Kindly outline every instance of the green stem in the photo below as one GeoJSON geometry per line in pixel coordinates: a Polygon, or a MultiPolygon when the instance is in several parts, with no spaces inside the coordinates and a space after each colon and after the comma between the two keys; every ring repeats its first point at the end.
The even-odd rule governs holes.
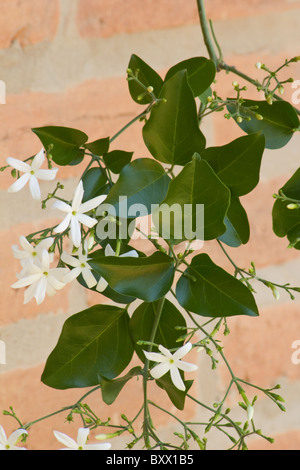
{"type": "Polygon", "coordinates": [[[205,9],[204,4],[204,0],[197,0],[198,12],[204,41],[210,58],[214,63],[216,67],[217,69],[218,67],[218,61],[211,36],[205,9]]]}

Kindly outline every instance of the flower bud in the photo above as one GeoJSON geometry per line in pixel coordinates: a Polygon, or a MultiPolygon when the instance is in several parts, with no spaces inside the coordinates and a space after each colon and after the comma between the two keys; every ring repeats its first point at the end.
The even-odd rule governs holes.
{"type": "Polygon", "coordinates": [[[263,120],[263,116],[257,113],[256,112],[255,117],[257,120],[263,120]]]}
{"type": "Polygon", "coordinates": [[[242,123],[243,119],[241,116],[238,116],[237,118],[237,122],[240,123],[242,123]]]}
{"type": "Polygon", "coordinates": [[[152,93],[154,90],[155,89],[151,86],[147,86],[149,87],[147,89],[148,93],[152,93]]]}
{"type": "Polygon", "coordinates": [[[283,95],[284,93],[284,88],[281,84],[281,86],[279,86],[278,90],[279,94],[283,95]]]}
{"type": "Polygon", "coordinates": [[[261,69],[262,65],[262,63],[261,62],[257,62],[255,65],[255,66],[257,69],[261,69]]]}
{"type": "Polygon", "coordinates": [[[299,204],[293,203],[291,203],[287,205],[287,208],[290,210],[294,210],[299,208],[299,204]]]}
{"type": "Polygon", "coordinates": [[[239,87],[239,83],[236,81],[235,80],[232,84],[234,88],[238,88],[239,87]]]}
{"type": "Polygon", "coordinates": [[[247,413],[248,421],[251,421],[253,419],[254,413],[254,407],[250,405],[247,408],[247,413]]]}
{"type": "Polygon", "coordinates": [[[270,105],[274,104],[273,103],[273,99],[272,95],[268,95],[266,98],[267,103],[270,105]]]}

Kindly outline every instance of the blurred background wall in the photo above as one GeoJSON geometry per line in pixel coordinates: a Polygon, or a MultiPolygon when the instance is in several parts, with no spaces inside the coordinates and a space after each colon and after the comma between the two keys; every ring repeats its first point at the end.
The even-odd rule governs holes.
{"type": "MultiPolygon", "coordinates": [[[[164,76],[166,70],[180,60],[207,54],[202,39],[195,0],[0,0],[0,79],[6,83],[6,105],[0,105],[0,166],[5,165],[8,156],[24,159],[38,152],[41,146],[31,128],[49,125],[71,126],[84,131],[93,140],[112,135],[143,109],[131,100],[127,87],[126,70],[131,54],[135,53],[164,76]]],[[[27,188],[16,194],[8,194],[7,189],[12,182],[10,172],[0,174],[1,225],[0,230],[0,339],[6,344],[6,364],[0,364],[0,409],[7,409],[11,404],[24,423],[75,402],[83,394],[82,390],[56,391],[39,382],[45,360],[55,345],[64,322],[69,316],[96,303],[108,302],[106,298],[86,291],[74,283],[39,306],[33,301],[23,306],[23,290],[17,291],[10,288],[19,270],[19,262],[12,257],[11,245],[18,243],[19,237],[56,223],[60,220],[49,204],[44,212],[32,199],[27,188]]],[[[260,397],[256,407],[256,426],[276,439],[273,446],[262,440],[251,441],[252,449],[300,449],[300,366],[292,362],[292,343],[300,337],[300,296],[293,301],[282,294],[277,302],[268,288],[257,285],[257,297],[261,315],[258,319],[240,318],[228,321],[231,333],[225,342],[225,350],[236,375],[264,387],[282,383],[281,394],[285,397],[287,410],[284,414],[271,402],[260,397]]],[[[300,32],[300,0],[206,0],[207,14],[212,19],[226,61],[255,78],[264,77],[255,67],[257,60],[275,68],[283,63],[285,59],[299,54],[300,32]]],[[[300,254],[294,250],[288,250],[286,240],[276,238],[272,231],[271,209],[274,201],[272,196],[299,166],[299,136],[295,136],[283,150],[265,152],[259,186],[242,201],[248,212],[251,228],[251,240],[244,248],[228,250],[240,266],[247,268],[254,260],[261,276],[272,281],[300,285],[300,254]]],[[[199,354],[199,370],[194,391],[203,402],[212,403],[222,396],[229,378],[222,364],[212,373],[209,357],[199,354]]],[[[100,394],[92,398],[91,402],[103,420],[110,416],[114,422],[120,422],[120,412],[133,417],[139,399],[134,383],[129,383],[111,407],[102,404],[100,394]]],[[[59,447],[52,434],[54,428],[74,436],[79,422],[72,425],[64,423],[64,416],[52,418],[33,427],[29,443],[31,449],[54,449],[59,447]]],[[[209,145],[222,145],[243,134],[235,124],[225,120],[222,113],[205,120],[204,129],[209,145]]],[[[141,137],[142,124],[138,122],[114,142],[114,147],[134,152],[135,158],[149,156],[141,137]]],[[[57,179],[64,184],[70,197],[82,171],[81,166],[59,170],[57,179]]],[[[214,261],[230,271],[230,265],[216,244],[206,242],[204,249],[214,261]]],[[[218,92],[222,97],[231,96],[233,76],[222,72],[217,77],[218,92]]],[[[155,425],[167,439],[176,430],[167,417],[154,413],[155,425]]],[[[187,419],[202,418],[201,412],[190,402],[185,412],[178,412],[170,405],[172,411],[187,419]]],[[[222,448],[225,444],[218,434],[208,435],[209,448],[222,448]]],[[[0,417],[0,422],[8,432],[16,427],[9,417],[0,417]]],[[[300,69],[296,64],[283,73],[300,80],[300,69]]],[[[112,441],[115,449],[122,448],[129,438],[112,441]]],[[[53,188],[53,184],[41,183],[43,195],[53,188]]],[[[249,85],[249,96],[259,100],[259,93],[249,85]]],[[[288,84],[285,96],[290,100],[293,90],[288,84]]],[[[163,392],[159,390],[162,404],[168,402],[163,392]]]]}

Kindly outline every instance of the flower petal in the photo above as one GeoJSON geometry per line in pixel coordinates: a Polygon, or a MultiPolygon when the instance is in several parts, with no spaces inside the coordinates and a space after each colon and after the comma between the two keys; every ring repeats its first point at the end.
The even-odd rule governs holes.
{"type": "Polygon", "coordinates": [[[170,359],[174,357],[173,356],[172,354],[168,349],[161,345],[159,345],[158,348],[161,352],[163,354],[168,358],[170,359]]]}
{"type": "Polygon", "coordinates": [[[44,301],[46,294],[47,280],[45,276],[43,276],[38,282],[36,288],[35,296],[34,296],[38,305],[39,305],[44,301]]]}
{"type": "Polygon", "coordinates": [[[185,386],[183,381],[180,375],[178,368],[172,365],[170,369],[171,379],[176,388],[183,391],[185,390],[185,386]]]}
{"type": "Polygon", "coordinates": [[[109,450],[111,448],[111,444],[109,443],[104,443],[100,444],[87,444],[84,446],[84,450],[109,450]]]}
{"type": "Polygon", "coordinates": [[[73,281],[80,275],[82,271],[80,267],[76,267],[70,271],[65,275],[63,279],[64,283],[69,283],[73,281]]]}
{"type": "Polygon", "coordinates": [[[56,173],[57,175],[58,168],[56,169],[40,169],[35,172],[36,177],[41,180],[50,181],[54,180],[56,177],[56,173]]]}
{"type": "Polygon", "coordinates": [[[71,266],[75,268],[76,267],[80,266],[80,260],[75,257],[71,255],[66,252],[63,252],[61,256],[61,260],[66,264],[71,266]]]}
{"type": "Polygon", "coordinates": [[[63,232],[69,227],[71,219],[71,213],[68,213],[61,223],[58,226],[54,228],[54,232],[57,233],[61,233],[63,232]]]}
{"type": "Polygon", "coordinates": [[[31,166],[32,169],[36,171],[39,170],[39,169],[43,163],[45,159],[44,149],[42,148],[36,155],[32,161],[31,166]]]}
{"type": "Polygon", "coordinates": [[[150,374],[151,374],[153,378],[158,379],[167,373],[170,369],[170,364],[169,362],[165,362],[157,365],[152,369],[151,368],[150,374]]]}
{"type": "Polygon", "coordinates": [[[69,448],[74,450],[78,448],[78,446],[76,442],[70,437],[64,433],[57,431],[53,431],[54,434],[57,440],[64,445],[69,448]]]}
{"type": "Polygon", "coordinates": [[[87,268],[83,268],[82,273],[83,278],[86,283],[88,287],[89,288],[90,288],[94,287],[97,283],[97,281],[92,273],[90,268],[86,267],[87,268]]]}
{"type": "Polygon", "coordinates": [[[102,292],[107,288],[108,284],[108,282],[102,277],[100,277],[100,278],[97,285],[96,289],[98,292],[102,292]]]}
{"type": "Polygon", "coordinates": [[[120,257],[139,257],[138,252],[137,254],[136,250],[133,250],[129,251],[120,255],[120,257]]]}
{"type": "Polygon", "coordinates": [[[174,360],[176,360],[180,359],[186,355],[192,348],[192,344],[189,342],[188,342],[185,344],[176,351],[173,355],[174,360]]]}
{"type": "MultiPolygon", "coordinates": [[[[57,279],[57,277],[51,272],[55,270],[51,270],[50,273],[47,278],[47,283],[48,283],[56,290],[61,290],[64,286],[65,288],[65,283],[57,279]]],[[[59,269],[58,267],[56,270],[59,269]]]]}
{"type": "Polygon", "coordinates": [[[190,372],[194,371],[198,369],[198,366],[194,364],[178,360],[180,361],[176,361],[176,367],[177,367],[182,370],[186,372],[190,372]]]}
{"type": "Polygon", "coordinates": [[[33,284],[26,288],[25,292],[24,293],[24,304],[26,304],[30,302],[35,296],[36,292],[36,287],[37,285],[38,284],[34,283],[33,284]]]}
{"type": "Polygon", "coordinates": [[[71,235],[72,241],[75,247],[79,247],[81,243],[81,228],[79,223],[77,217],[71,217],[71,221],[70,225],[71,229],[71,235]]]}
{"type": "Polygon", "coordinates": [[[21,172],[26,173],[31,171],[31,166],[27,163],[17,159],[10,157],[9,156],[6,160],[9,166],[10,166],[21,172]]]}
{"type": "Polygon", "coordinates": [[[3,427],[2,426],[1,424],[0,427],[0,445],[1,443],[4,447],[7,443],[7,437],[3,427]]]}
{"type": "Polygon", "coordinates": [[[115,252],[109,244],[107,244],[105,248],[105,256],[115,256],[115,252]]]}
{"type": "Polygon", "coordinates": [[[102,195],[98,196],[81,204],[78,210],[81,213],[89,212],[91,210],[99,206],[107,197],[107,195],[102,195]]]}
{"type": "Polygon", "coordinates": [[[77,216],[78,220],[83,224],[88,227],[91,228],[96,224],[97,224],[97,220],[91,217],[84,214],[78,213],[77,216]]]}
{"type": "Polygon", "coordinates": [[[49,249],[52,245],[54,241],[54,238],[50,237],[43,240],[36,245],[36,251],[42,251],[44,249],[49,250],[49,249]]]}
{"type": "Polygon", "coordinates": [[[72,207],[64,201],[56,200],[52,206],[53,209],[57,209],[63,212],[70,213],[72,212],[72,207]]]}
{"type": "Polygon", "coordinates": [[[7,441],[9,445],[13,445],[17,444],[17,443],[20,439],[23,434],[29,435],[27,434],[29,433],[25,430],[23,429],[19,429],[13,432],[12,433],[7,440],[7,441]]]}
{"type": "Polygon", "coordinates": [[[75,190],[72,203],[72,210],[78,211],[81,204],[84,192],[82,179],[79,183],[75,190]]]}
{"type": "Polygon", "coordinates": [[[153,352],[143,351],[147,359],[154,362],[165,363],[163,362],[168,362],[168,358],[164,355],[156,352],[153,352]]]}
{"type": "Polygon", "coordinates": [[[10,286],[13,288],[19,289],[20,288],[26,287],[38,281],[41,277],[42,273],[40,272],[38,273],[32,274],[24,278],[20,279],[12,285],[10,286]]]}
{"type": "Polygon", "coordinates": [[[82,447],[86,444],[88,437],[88,436],[90,432],[89,428],[79,428],[78,431],[77,438],[77,442],[78,446],[82,447]]]}
{"type": "Polygon", "coordinates": [[[41,198],[41,193],[38,181],[35,175],[31,175],[29,181],[29,185],[31,194],[33,198],[33,199],[38,200],[41,198]]]}
{"type": "Polygon", "coordinates": [[[30,178],[30,173],[25,173],[19,178],[8,188],[8,192],[12,192],[12,193],[20,191],[27,183],[30,178]]]}

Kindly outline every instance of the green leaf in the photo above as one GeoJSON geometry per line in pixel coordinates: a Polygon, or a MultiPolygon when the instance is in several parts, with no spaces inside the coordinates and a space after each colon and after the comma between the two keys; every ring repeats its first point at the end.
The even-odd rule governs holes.
{"type": "Polygon", "coordinates": [[[131,160],[133,153],[134,152],[129,152],[118,150],[114,150],[110,152],[105,154],[103,158],[105,163],[106,167],[114,173],[119,174],[125,165],[129,164],[131,160]]]}
{"type": "Polygon", "coordinates": [[[106,194],[107,190],[106,184],[107,180],[106,175],[100,167],[95,167],[90,169],[83,175],[82,179],[84,190],[83,202],[87,201],[99,195],[106,194]]]}
{"type": "Polygon", "coordinates": [[[162,79],[156,71],[155,71],[146,63],[140,58],[136,55],[134,53],[131,57],[128,67],[136,75],[138,79],[142,84],[141,86],[137,81],[133,80],[128,80],[129,91],[133,100],[139,104],[146,105],[144,104],[149,104],[152,102],[152,98],[149,94],[144,92],[149,86],[153,86],[153,94],[157,97],[159,96],[163,83],[162,79]]]}
{"type": "Polygon", "coordinates": [[[180,165],[184,165],[190,161],[195,152],[200,153],[205,147],[206,141],[204,136],[200,130],[198,124],[197,111],[194,97],[188,82],[186,70],[178,72],[165,83],[159,97],[162,101],[152,108],[150,117],[143,128],[143,139],[148,149],[154,158],[165,163],[180,165]]]}
{"type": "Polygon", "coordinates": [[[156,380],[157,385],[164,390],[165,390],[174,406],[179,410],[183,410],[184,408],[186,396],[193,383],[193,380],[183,381],[186,387],[186,391],[182,391],[176,388],[173,383],[170,377],[170,373],[168,373],[162,377],[158,380],[156,380]]]}
{"type": "Polygon", "coordinates": [[[116,399],[128,381],[137,376],[141,374],[141,367],[138,366],[131,369],[125,376],[112,380],[107,379],[105,378],[101,378],[101,391],[103,402],[110,406],[116,399]]]}
{"type": "Polygon", "coordinates": [[[221,181],[207,162],[200,159],[199,155],[195,154],[193,158],[170,183],[167,195],[163,202],[153,214],[153,222],[160,234],[165,239],[170,239],[177,243],[183,240],[189,240],[193,239],[208,240],[214,239],[223,234],[227,228],[223,222],[230,204],[230,191],[221,181]],[[203,218],[203,209],[204,211],[204,221],[203,218]]]}
{"type": "Polygon", "coordinates": [[[176,287],[176,293],[179,303],[186,309],[199,315],[207,317],[226,317],[238,315],[258,316],[259,315],[255,300],[249,289],[240,281],[215,264],[213,262],[207,254],[201,254],[194,257],[190,266],[186,269],[185,274],[180,277],[176,287]]]}
{"type": "Polygon", "coordinates": [[[218,238],[219,240],[229,246],[233,247],[237,247],[243,244],[247,244],[249,240],[250,236],[250,228],[248,219],[247,214],[240,201],[239,198],[232,198],[231,201],[230,206],[224,221],[226,226],[226,232],[218,238]]]}
{"type": "MultiPolygon", "coordinates": [[[[250,121],[243,120],[242,123],[237,124],[248,134],[260,131],[264,133],[266,140],[266,148],[271,149],[279,149],[286,145],[292,137],[295,129],[300,125],[300,122],[296,112],[291,104],[285,101],[275,101],[271,106],[265,101],[244,100],[240,113],[242,117],[251,117],[250,121]],[[259,120],[254,117],[256,113],[262,116],[264,120],[259,120]],[[254,106],[258,108],[253,110],[249,109],[254,106]]],[[[234,105],[229,105],[228,109],[230,113],[234,113],[236,109],[234,105]]]]}
{"type": "MultiPolygon", "coordinates": [[[[163,167],[157,162],[149,158],[143,158],[134,160],[123,168],[117,181],[112,188],[107,198],[104,203],[113,207],[116,213],[110,215],[116,215],[125,218],[134,218],[140,215],[146,215],[151,213],[152,205],[160,203],[164,198],[166,194],[170,180],[163,167]],[[140,214],[138,208],[144,213],[140,214]],[[134,206],[135,204],[139,204],[141,206],[134,206]]],[[[113,209],[108,207],[108,211],[113,209]]]]}
{"type": "Polygon", "coordinates": [[[204,57],[194,57],[189,59],[188,59],[181,62],[172,67],[167,73],[165,78],[165,82],[173,76],[179,71],[186,70],[189,84],[192,90],[195,98],[203,93],[209,88],[213,81],[215,77],[216,73],[216,69],[213,61],[204,57]]]}
{"type": "MultiPolygon", "coordinates": [[[[153,327],[157,313],[159,302],[158,301],[151,303],[143,303],[137,307],[131,317],[129,326],[135,350],[138,356],[143,363],[145,362],[146,358],[143,350],[148,350],[148,346],[136,344],[139,341],[148,341],[150,340],[153,327]]],[[[156,334],[153,342],[162,345],[168,349],[178,348],[183,345],[183,340],[177,342],[177,339],[184,333],[176,329],[176,327],[186,327],[186,323],[184,318],[177,308],[167,299],[165,299],[163,305],[160,319],[156,334]]]]}
{"type": "MultiPolygon", "coordinates": [[[[109,286],[100,294],[119,304],[125,304],[127,305],[133,302],[136,298],[121,294],[115,291],[109,286]]],[[[105,253],[104,249],[100,249],[93,252],[89,254],[89,264],[92,268],[92,272],[97,282],[99,281],[101,276],[99,274],[96,270],[97,266],[97,260],[102,257],[105,257],[105,253]]],[[[90,288],[88,287],[83,278],[81,274],[77,279],[80,284],[87,289],[89,289],[99,293],[96,288],[97,286],[90,288]]],[[[132,248],[123,244],[121,249],[120,254],[126,253],[128,251],[132,250],[132,248]]],[[[113,245],[113,241],[109,241],[111,245],[113,245]]],[[[141,255],[140,251],[138,255],[141,255]]]]}
{"type": "MultiPolygon", "coordinates": [[[[300,248],[299,240],[300,236],[300,209],[294,209],[292,210],[287,207],[291,201],[285,201],[277,199],[274,204],[272,212],[273,228],[274,233],[279,237],[283,237],[287,236],[291,244],[298,249],[300,248]]],[[[278,191],[283,194],[288,198],[296,200],[300,200],[300,167],[282,188],[278,191]]]]}
{"type": "Polygon", "coordinates": [[[86,134],[79,130],[71,128],[55,126],[46,126],[48,127],[33,128],[32,130],[38,137],[47,151],[49,146],[53,145],[51,152],[55,163],[62,166],[72,164],[72,161],[80,162],[84,154],[84,150],[79,148],[88,140],[88,136],[86,134]]]}
{"type": "Polygon", "coordinates": [[[201,157],[205,159],[214,170],[223,183],[231,190],[232,195],[238,197],[246,194],[252,191],[258,183],[262,158],[265,147],[265,136],[260,132],[251,134],[236,139],[228,144],[223,146],[207,148],[201,153],[201,157]]]}
{"type": "Polygon", "coordinates": [[[129,334],[129,317],[126,310],[108,305],[97,305],[69,317],[65,322],[56,346],[48,358],[42,376],[42,382],[53,388],[60,389],[88,387],[100,384],[101,377],[112,379],[118,376],[128,366],[133,354],[133,347],[131,338],[129,334]]]}
{"type": "Polygon", "coordinates": [[[98,273],[106,279],[112,289],[121,294],[138,298],[148,302],[152,302],[164,296],[170,290],[173,280],[175,268],[172,259],[163,253],[159,252],[155,252],[154,254],[148,257],[137,258],[127,257],[114,257],[110,256],[98,259],[93,261],[93,267],[98,273]]]}
{"type": "Polygon", "coordinates": [[[98,156],[102,156],[108,152],[110,143],[110,139],[111,138],[108,137],[100,139],[86,144],[83,146],[90,151],[92,153],[98,156]]]}

